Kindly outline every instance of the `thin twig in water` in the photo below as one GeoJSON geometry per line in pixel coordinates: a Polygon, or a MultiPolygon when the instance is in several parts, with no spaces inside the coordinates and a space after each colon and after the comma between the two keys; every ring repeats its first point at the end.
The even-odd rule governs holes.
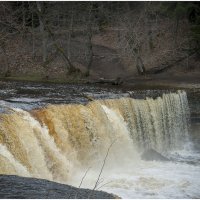
{"type": "MultiPolygon", "coordinates": [[[[86,176],[88,172],[91,167],[89,167],[86,171],[83,177],[82,178],[78,188],[80,188],[82,184],[84,179],[86,176]]],[[[77,199],[78,189],[75,195],[75,199],[77,199]]]]}
{"type": "Polygon", "coordinates": [[[110,150],[112,146],[116,141],[115,139],[110,145],[108,149],[105,157],[103,161],[103,165],[102,166],[99,174],[97,180],[93,189],[94,191],[98,185],[99,181],[100,178],[104,168],[106,161],[107,158],[110,150]]]}
{"type": "Polygon", "coordinates": [[[86,171],[84,175],[81,180],[79,187],[80,188],[82,184],[84,179],[86,176],[88,172],[91,167],[89,167],[86,171]]]}
{"type": "Polygon", "coordinates": [[[106,163],[106,160],[108,156],[110,150],[112,146],[116,141],[115,139],[110,145],[107,151],[104,159],[103,162],[101,169],[96,182],[95,181],[95,186],[94,187],[91,191],[88,196],[88,200],[89,199],[92,193],[102,181],[103,180],[102,178],[100,182],[100,178],[103,171],[104,167],[106,163]]]}
{"type": "Polygon", "coordinates": [[[97,190],[98,190],[108,184],[114,181],[110,181],[106,183],[97,188],[97,190]]]}

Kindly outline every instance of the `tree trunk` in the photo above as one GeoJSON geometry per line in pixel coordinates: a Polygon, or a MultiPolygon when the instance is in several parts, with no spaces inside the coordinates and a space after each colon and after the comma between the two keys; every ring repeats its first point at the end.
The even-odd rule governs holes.
{"type": "MultiPolygon", "coordinates": [[[[43,21],[43,19],[41,13],[41,9],[40,9],[41,7],[39,6],[37,12],[40,19],[39,19],[41,22],[43,26],[44,29],[45,27],[53,41],[53,44],[54,46],[57,50],[62,56],[63,57],[65,62],[66,62],[66,68],[68,69],[68,73],[70,74],[73,73],[80,72],[80,70],[74,67],[67,55],[66,55],[64,51],[57,43],[55,37],[53,33],[49,27],[50,26],[45,25],[43,21]]],[[[38,1],[37,4],[39,5],[41,4],[38,4],[38,1]]],[[[43,62],[46,62],[46,58],[45,61],[43,62]]]]}
{"type": "Polygon", "coordinates": [[[177,38],[178,34],[179,22],[179,17],[176,17],[175,24],[174,37],[174,49],[178,48],[177,47],[177,38]]]}
{"type": "Polygon", "coordinates": [[[66,62],[67,66],[66,64],[69,73],[73,73],[78,71],[79,70],[75,68],[68,57],[65,53],[63,49],[60,47],[58,45],[55,39],[54,35],[48,26],[46,26],[47,30],[49,33],[51,37],[54,42],[54,45],[58,52],[60,52],[60,53],[66,62]]]}
{"type": "Polygon", "coordinates": [[[133,38],[128,40],[128,41],[131,51],[131,55],[134,60],[135,58],[136,63],[136,67],[139,75],[144,75],[146,71],[142,59],[140,55],[140,49],[139,45],[135,42],[134,36],[131,37],[133,38]]]}
{"type": "MultiPolygon", "coordinates": [[[[76,69],[73,65],[68,57],[65,53],[63,49],[60,47],[59,46],[57,43],[53,33],[52,32],[49,27],[45,25],[45,27],[48,32],[54,43],[53,44],[57,50],[59,53],[60,51],[60,53],[66,62],[67,65],[66,66],[68,70],[69,75],[71,73],[78,72],[81,70],[76,69]]],[[[43,26],[45,24],[41,21],[43,20],[41,14],[40,9],[38,9],[37,12],[41,22],[42,22],[43,26]]],[[[47,60],[43,61],[46,62],[46,61],[47,60]]]]}
{"type": "Polygon", "coordinates": [[[140,56],[138,55],[137,54],[136,61],[136,65],[138,72],[138,74],[143,75],[147,72],[146,71],[142,60],[140,56]]]}
{"type": "Polygon", "coordinates": [[[1,44],[1,47],[4,55],[5,61],[5,65],[4,76],[7,77],[11,76],[10,68],[9,65],[9,61],[5,46],[4,44],[1,44]]]}
{"type": "Polygon", "coordinates": [[[147,33],[148,41],[148,45],[149,49],[148,47],[150,53],[150,55],[153,48],[153,42],[152,31],[152,27],[151,22],[148,16],[147,25],[148,29],[147,33]]]}
{"type": "Polygon", "coordinates": [[[24,2],[22,0],[22,21],[23,25],[22,23],[23,31],[24,34],[26,22],[25,19],[25,11],[24,2]]]}
{"type": "Polygon", "coordinates": [[[32,12],[32,57],[35,58],[35,39],[34,26],[34,17],[32,12]]]}
{"type": "Polygon", "coordinates": [[[69,60],[71,56],[71,54],[70,50],[71,48],[71,39],[73,32],[73,28],[74,14],[74,10],[72,9],[74,9],[72,6],[71,14],[70,25],[68,35],[68,42],[67,53],[69,60]]]}
{"type": "Polygon", "coordinates": [[[87,68],[86,76],[89,76],[90,74],[90,72],[93,60],[93,53],[92,38],[92,33],[91,24],[89,24],[88,27],[88,38],[87,45],[88,53],[87,57],[88,61],[87,68]]]}
{"type": "Polygon", "coordinates": [[[47,36],[45,30],[44,20],[43,20],[41,15],[42,11],[42,9],[41,2],[37,1],[36,1],[38,12],[40,13],[38,17],[39,17],[40,29],[40,30],[42,37],[42,48],[43,58],[43,62],[46,62],[47,56],[47,36]]]}
{"type": "Polygon", "coordinates": [[[92,37],[93,33],[92,35],[92,24],[91,17],[92,3],[89,8],[90,9],[89,12],[89,17],[87,27],[87,52],[88,50],[87,55],[87,67],[86,76],[90,76],[90,72],[93,60],[93,52],[92,37]]]}

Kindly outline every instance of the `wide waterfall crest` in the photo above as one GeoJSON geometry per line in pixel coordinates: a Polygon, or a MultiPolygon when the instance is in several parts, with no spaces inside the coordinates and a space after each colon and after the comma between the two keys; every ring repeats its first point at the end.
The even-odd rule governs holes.
{"type": "Polygon", "coordinates": [[[141,151],[151,148],[161,153],[173,150],[182,149],[188,138],[189,109],[186,94],[183,90],[176,93],[163,94],[162,97],[154,99],[150,98],[144,99],[123,98],[92,101],[86,105],[71,104],[61,105],[50,105],[44,108],[28,112],[20,109],[14,109],[14,112],[1,114],[0,139],[0,160],[5,162],[0,162],[0,173],[16,174],[26,176],[38,177],[63,182],[69,180],[73,173],[77,169],[81,167],[87,168],[93,166],[98,166],[99,162],[103,160],[106,152],[110,144],[116,139],[116,144],[114,144],[110,152],[108,161],[112,166],[125,164],[137,159],[141,151]],[[7,168],[3,165],[9,165],[7,168]],[[21,167],[22,171],[17,168],[21,167]]]}
{"type": "Polygon", "coordinates": [[[163,94],[163,96],[155,99],[149,98],[145,100],[141,100],[129,98],[123,98],[116,100],[107,100],[101,101],[101,103],[112,109],[118,110],[121,114],[128,125],[130,135],[134,143],[140,151],[140,150],[152,148],[160,152],[165,152],[171,150],[175,150],[183,148],[183,144],[188,140],[188,125],[190,116],[186,93],[187,92],[181,91],[176,92],[178,93],[163,94]]]}

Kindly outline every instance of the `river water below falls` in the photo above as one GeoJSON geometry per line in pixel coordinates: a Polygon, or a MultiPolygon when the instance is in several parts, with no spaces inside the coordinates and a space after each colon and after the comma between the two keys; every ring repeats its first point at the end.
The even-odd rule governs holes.
{"type": "Polygon", "coordinates": [[[21,176],[41,178],[71,185],[78,187],[98,189],[113,193],[123,198],[200,198],[200,154],[191,133],[190,110],[186,91],[148,90],[138,91],[122,89],[80,85],[40,84],[13,82],[0,84],[0,112],[0,174],[15,174],[21,176]],[[166,157],[169,161],[149,160],[142,160],[141,155],[150,148],[166,157]],[[93,97],[94,101],[88,102],[87,96],[93,97]]]}

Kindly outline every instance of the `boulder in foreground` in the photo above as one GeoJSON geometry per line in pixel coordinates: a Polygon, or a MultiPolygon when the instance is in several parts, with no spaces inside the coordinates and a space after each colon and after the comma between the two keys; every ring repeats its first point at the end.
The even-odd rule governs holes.
{"type": "Polygon", "coordinates": [[[61,184],[50,181],[49,181],[42,179],[31,178],[21,177],[13,175],[0,175],[0,198],[3,199],[16,199],[14,198],[21,199],[76,199],[89,199],[87,198],[96,199],[112,199],[117,198],[117,196],[102,191],[98,191],[94,190],[94,191],[87,189],[80,189],[69,185],[61,184]]]}

